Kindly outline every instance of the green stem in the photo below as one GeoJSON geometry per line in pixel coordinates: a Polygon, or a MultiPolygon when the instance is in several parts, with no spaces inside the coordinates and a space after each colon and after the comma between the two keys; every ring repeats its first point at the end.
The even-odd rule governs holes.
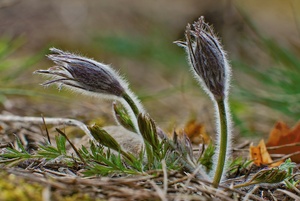
{"type": "Polygon", "coordinates": [[[225,164],[227,148],[228,134],[228,130],[227,117],[225,105],[225,99],[220,99],[222,100],[217,100],[217,104],[219,113],[220,129],[220,131],[219,135],[220,135],[218,159],[217,163],[216,170],[213,180],[213,187],[217,188],[218,187],[225,168],[225,164]]]}
{"type": "Polygon", "coordinates": [[[245,183],[238,184],[232,187],[234,188],[235,189],[248,186],[257,184],[260,182],[247,182],[245,183]]]}
{"type": "Polygon", "coordinates": [[[126,102],[128,103],[136,117],[138,117],[138,116],[140,112],[138,108],[132,98],[126,93],[124,93],[122,97],[123,97],[126,102]]]}

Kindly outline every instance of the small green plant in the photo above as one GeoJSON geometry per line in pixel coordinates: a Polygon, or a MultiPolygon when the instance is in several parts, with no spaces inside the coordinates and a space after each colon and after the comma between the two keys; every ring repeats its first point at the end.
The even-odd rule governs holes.
{"type": "Polygon", "coordinates": [[[237,176],[238,175],[244,171],[247,171],[248,173],[248,169],[253,162],[252,160],[245,160],[244,158],[240,157],[234,159],[230,162],[228,172],[229,175],[233,175],[237,176]]]}
{"type": "Polygon", "coordinates": [[[17,147],[15,148],[11,147],[7,147],[6,149],[7,151],[0,156],[3,158],[17,160],[19,161],[17,162],[31,158],[32,158],[31,154],[27,151],[23,145],[18,137],[16,136],[17,147]]]}
{"type": "Polygon", "coordinates": [[[249,181],[234,186],[234,188],[239,188],[251,185],[263,183],[268,183],[272,184],[277,183],[284,181],[289,188],[291,184],[290,180],[291,181],[293,182],[291,178],[293,172],[293,168],[295,168],[296,164],[290,161],[292,160],[288,159],[285,162],[278,167],[267,169],[263,169],[253,175],[249,181]]]}
{"type": "Polygon", "coordinates": [[[203,154],[200,155],[198,159],[198,162],[205,167],[206,167],[208,173],[209,172],[212,170],[213,166],[212,160],[211,159],[213,158],[215,151],[215,146],[211,143],[210,142],[204,151],[203,154]]]}

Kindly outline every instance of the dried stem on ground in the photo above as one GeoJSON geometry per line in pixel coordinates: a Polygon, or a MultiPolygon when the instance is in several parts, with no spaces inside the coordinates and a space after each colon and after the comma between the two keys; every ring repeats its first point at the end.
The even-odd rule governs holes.
{"type": "Polygon", "coordinates": [[[92,139],[93,139],[93,137],[90,132],[87,126],[83,123],[77,120],[73,119],[66,118],[62,118],[38,117],[25,117],[10,115],[0,115],[0,121],[7,122],[21,122],[39,124],[41,125],[45,123],[47,124],[58,125],[62,125],[75,126],[79,128],[87,135],[92,139]]]}

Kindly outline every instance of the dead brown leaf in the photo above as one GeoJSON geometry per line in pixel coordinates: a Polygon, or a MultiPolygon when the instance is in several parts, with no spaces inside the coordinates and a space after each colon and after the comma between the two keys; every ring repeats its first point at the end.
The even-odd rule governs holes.
{"type": "Polygon", "coordinates": [[[253,160],[254,164],[258,166],[265,165],[269,165],[270,167],[274,167],[278,166],[283,162],[281,161],[274,163],[273,162],[272,158],[271,158],[269,153],[266,147],[264,140],[260,140],[259,144],[256,146],[250,145],[250,159],[253,160]]]}
{"type": "MultiPolygon", "coordinates": [[[[296,143],[300,143],[300,121],[294,128],[290,129],[284,122],[277,122],[274,127],[270,132],[268,141],[266,145],[268,147],[281,146],[283,146],[275,149],[270,149],[269,152],[271,154],[291,154],[300,151],[300,146],[296,143]],[[293,144],[294,142],[294,145],[290,145],[293,144]]],[[[300,154],[298,154],[291,157],[291,160],[297,163],[300,163],[300,154]]]]}
{"type": "MultiPolygon", "coordinates": [[[[183,130],[184,132],[190,139],[193,144],[198,144],[203,143],[207,144],[209,143],[211,139],[209,135],[207,133],[204,125],[196,120],[197,119],[190,119],[186,124],[183,130]]],[[[181,134],[182,132],[183,131],[179,132],[181,134]]]]}

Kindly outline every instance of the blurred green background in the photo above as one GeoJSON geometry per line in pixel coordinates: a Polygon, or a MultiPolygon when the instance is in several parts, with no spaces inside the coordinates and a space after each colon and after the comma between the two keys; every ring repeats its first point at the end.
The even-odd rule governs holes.
{"type": "Polygon", "coordinates": [[[0,111],[4,114],[35,116],[54,116],[75,118],[86,122],[99,118],[112,125],[111,101],[97,100],[50,87],[46,89],[38,85],[45,79],[31,73],[37,69],[47,69],[53,64],[45,58],[49,47],[54,47],[80,54],[111,65],[127,78],[133,91],[139,96],[148,112],[163,128],[170,130],[184,125],[189,118],[194,117],[204,123],[209,133],[214,133],[213,107],[210,101],[194,80],[189,70],[185,52],[172,42],[183,38],[185,26],[203,15],[208,22],[213,25],[221,39],[233,66],[233,77],[230,100],[235,134],[244,137],[265,137],[277,120],[283,120],[292,126],[300,119],[300,32],[300,0],[264,0],[223,1],[217,0],[161,0],[157,1],[123,0],[91,0],[87,1],[77,0],[48,1],[30,0],[0,0],[0,111]]]}

